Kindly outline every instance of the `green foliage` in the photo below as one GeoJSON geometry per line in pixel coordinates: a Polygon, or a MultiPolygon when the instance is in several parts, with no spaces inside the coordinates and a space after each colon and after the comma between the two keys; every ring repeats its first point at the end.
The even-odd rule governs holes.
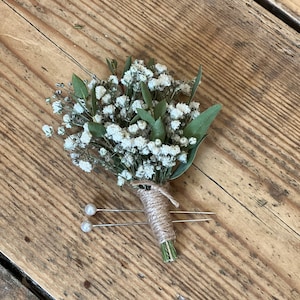
{"type": "Polygon", "coordinates": [[[151,127],[152,127],[151,133],[150,136],[150,140],[155,141],[153,140],[160,139],[163,143],[164,141],[166,136],[166,132],[164,124],[161,118],[158,118],[151,127]]]}
{"type": "Polygon", "coordinates": [[[113,75],[117,75],[117,68],[118,64],[116,60],[115,59],[109,60],[111,59],[106,59],[107,64],[109,68],[109,69],[113,75]]]}
{"type": "Polygon", "coordinates": [[[72,77],[72,83],[74,91],[74,93],[75,97],[85,99],[88,97],[88,90],[85,84],[77,75],[73,74],[72,77]]]}
{"type": "Polygon", "coordinates": [[[154,117],[156,121],[159,117],[163,117],[165,114],[167,109],[166,100],[163,100],[159,102],[154,108],[154,117]]]}
{"type": "Polygon", "coordinates": [[[191,102],[193,98],[200,83],[202,75],[202,68],[200,65],[197,76],[196,77],[195,81],[192,88],[191,95],[189,101],[190,102],[191,102]]]}
{"type": "Polygon", "coordinates": [[[93,137],[103,137],[106,132],[106,130],[104,126],[102,124],[94,122],[89,122],[88,124],[88,128],[93,137]]]}
{"type": "Polygon", "coordinates": [[[193,120],[185,127],[183,131],[183,135],[188,138],[193,137],[197,138],[197,140],[202,140],[203,138],[206,134],[209,127],[219,112],[221,110],[222,106],[221,104],[217,104],[210,107],[193,120]]]}
{"type": "Polygon", "coordinates": [[[97,101],[95,91],[95,87],[94,87],[91,92],[91,99],[92,103],[90,104],[92,104],[91,111],[92,116],[95,116],[96,115],[97,107],[97,101]]]}
{"type": "Polygon", "coordinates": [[[152,69],[154,67],[155,63],[155,62],[154,58],[150,58],[150,59],[147,64],[147,68],[152,69]]]}
{"type": "Polygon", "coordinates": [[[207,136],[205,136],[200,140],[199,140],[189,152],[188,154],[187,161],[186,163],[180,163],[170,177],[170,180],[176,179],[176,178],[180,177],[183,173],[187,171],[188,169],[192,164],[194,160],[197,153],[199,147],[202,142],[205,138],[207,136]]]}
{"type": "Polygon", "coordinates": [[[150,91],[146,83],[142,82],[140,83],[141,87],[141,90],[143,98],[148,107],[148,108],[152,108],[153,104],[152,103],[152,96],[150,91]]]}
{"type": "Polygon", "coordinates": [[[125,72],[129,70],[132,63],[132,57],[130,56],[128,57],[127,57],[124,67],[123,74],[122,72],[122,77],[124,76],[125,72]]]}
{"type": "Polygon", "coordinates": [[[137,108],[137,113],[140,118],[145,121],[152,126],[154,125],[155,121],[155,120],[149,112],[143,109],[137,108]]]}

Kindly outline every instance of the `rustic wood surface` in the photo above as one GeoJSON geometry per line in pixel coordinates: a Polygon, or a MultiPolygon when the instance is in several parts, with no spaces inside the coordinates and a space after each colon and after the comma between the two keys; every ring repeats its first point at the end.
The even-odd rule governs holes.
{"type": "MultiPolygon", "coordinates": [[[[223,1],[128,1],[37,1],[33,0],[15,1],[5,0],[0,3],[1,22],[0,27],[0,72],[1,150],[0,250],[52,296],[57,299],[300,299],[300,293],[300,221],[300,184],[299,180],[300,160],[299,100],[300,92],[300,39],[298,34],[252,1],[229,0],[223,1]],[[129,188],[120,189],[116,187],[115,178],[105,172],[98,174],[85,174],[72,165],[63,149],[61,138],[46,139],[41,130],[43,124],[59,125],[59,118],[53,114],[43,99],[52,94],[56,82],[69,82],[72,72],[89,79],[86,70],[105,78],[108,74],[104,59],[108,57],[124,61],[128,55],[138,58],[154,57],[174,71],[179,78],[191,78],[196,74],[199,64],[203,64],[204,78],[197,95],[203,109],[216,102],[223,103],[223,110],[216,120],[191,169],[183,177],[171,183],[173,195],[181,204],[182,209],[212,210],[217,213],[212,222],[176,225],[177,247],[181,257],[173,264],[163,264],[149,228],[139,227],[104,229],[85,234],[78,227],[84,218],[83,208],[86,203],[93,202],[98,206],[136,208],[142,206],[129,188]]],[[[138,219],[139,215],[133,214],[126,216],[118,216],[118,221],[138,219]]]]}
{"type": "Polygon", "coordinates": [[[298,0],[271,0],[277,5],[281,8],[288,12],[289,14],[295,18],[300,22],[300,1],[298,0]]]}
{"type": "Polygon", "coordinates": [[[0,266],[0,299],[3,300],[10,300],[14,299],[21,300],[38,300],[38,297],[37,297],[19,281],[11,274],[4,267],[0,266]]]}

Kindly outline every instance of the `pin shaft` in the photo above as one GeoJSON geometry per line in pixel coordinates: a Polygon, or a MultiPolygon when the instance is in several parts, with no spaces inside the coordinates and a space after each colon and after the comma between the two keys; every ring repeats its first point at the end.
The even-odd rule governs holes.
{"type": "MultiPolygon", "coordinates": [[[[100,208],[95,211],[100,212],[142,212],[140,213],[144,212],[144,210],[136,209],[105,209],[100,208]]],[[[172,210],[168,212],[172,214],[194,214],[209,215],[216,214],[213,212],[211,212],[187,211],[172,210]]]]}
{"type": "MultiPolygon", "coordinates": [[[[134,222],[130,223],[113,223],[97,224],[91,225],[94,227],[110,227],[127,226],[145,225],[149,224],[146,222],[134,222]]],[[[209,221],[213,219],[207,218],[203,219],[197,219],[179,220],[174,220],[171,222],[176,223],[195,222],[200,222],[209,221]]]]}

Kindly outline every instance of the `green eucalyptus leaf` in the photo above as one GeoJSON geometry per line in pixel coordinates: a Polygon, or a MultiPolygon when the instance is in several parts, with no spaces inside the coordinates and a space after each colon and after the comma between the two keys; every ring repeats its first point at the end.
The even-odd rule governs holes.
{"type": "Polygon", "coordinates": [[[117,67],[118,63],[117,62],[115,59],[109,60],[111,59],[106,59],[107,64],[109,68],[109,69],[113,75],[116,75],[117,73],[117,67]]]}
{"type": "Polygon", "coordinates": [[[150,137],[150,140],[155,141],[153,140],[160,139],[163,143],[164,141],[166,136],[166,132],[165,127],[161,119],[162,118],[158,118],[152,126],[150,137]]]}
{"type": "Polygon", "coordinates": [[[146,83],[144,82],[142,82],[140,83],[141,87],[142,95],[144,100],[148,107],[148,108],[152,108],[152,96],[150,91],[146,83]]]}
{"type": "Polygon", "coordinates": [[[94,122],[89,122],[88,124],[88,128],[93,137],[103,137],[105,135],[106,131],[105,127],[102,124],[94,122]]]}
{"type": "Polygon", "coordinates": [[[124,67],[123,74],[122,72],[122,77],[124,76],[125,72],[129,70],[132,63],[132,58],[130,55],[126,60],[124,67]]]}
{"type": "Polygon", "coordinates": [[[73,74],[72,77],[72,84],[74,91],[75,97],[79,98],[86,99],[88,95],[88,90],[85,84],[77,75],[73,74]]]}
{"type": "Polygon", "coordinates": [[[159,102],[154,108],[154,118],[157,119],[160,117],[163,117],[165,115],[167,107],[166,104],[166,100],[163,100],[159,102]]]}
{"type": "Polygon", "coordinates": [[[192,88],[191,95],[189,101],[190,102],[191,102],[194,96],[199,85],[201,81],[202,73],[202,68],[200,65],[197,76],[196,77],[195,81],[192,88]]]}
{"type": "Polygon", "coordinates": [[[137,114],[141,119],[145,121],[152,126],[154,126],[155,120],[150,113],[143,109],[139,108],[137,108],[137,114]]]}
{"type": "Polygon", "coordinates": [[[135,115],[130,122],[130,125],[136,123],[140,118],[140,116],[139,115],[135,115]]]}
{"type": "Polygon", "coordinates": [[[92,108],[92,116],[95,116],[96,115],[97,107],[97,102],[95,90],[95,87],[94,87],[91,92],[91,97],[92,105],[91,110],[92,108]]]}
{"type": "Polygon", "coordinates": [[[209,127],[219,112],[221,110],[222,106],[221,104],[217,104],[210,107],[193,120],[185,127],[183,131],[183,135],[188,138],[192,137],[196,137],[198,141],[199,140],[203,140],[202,139],[206,134],[209,127]]]}
{"type": "Polygon", "coordinates": [[[206,135],[200,140],[199,140],[189,152],[188,154],[187,161],[186,163],[180,163],[170,177],[170,180],[176,179],[176,178],[180,177],[183,173],[187,171],[192,164],[194,160],[197,153],[199,147],[203,140],[205,139],[206,135]]]}
{"type": "Polygon", "coordinates": [[[147,68],[151,69],[153,66],[154,68],[155,62],[154,58],[150,58],[150,59],[147,64],[147,68]]]}

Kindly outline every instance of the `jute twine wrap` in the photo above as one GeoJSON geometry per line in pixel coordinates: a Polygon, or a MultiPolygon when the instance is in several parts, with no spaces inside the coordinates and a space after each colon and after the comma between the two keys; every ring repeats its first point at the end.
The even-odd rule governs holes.
{"type": "Polygon", "coordinates": [[[161,244],[167,241],[175,240],[176,236],[174,231],[172,222],[171,217],[169,211],[169,200],[175,207],[179,206],[178,202],[169,194],[168,189],[168,185],[161,186],[157,184],[150,181],[135,181],[131,182],[132,186],[138,186],[142,185],[151,187],[151,189],[138,188],[136,192],[138,196],[143,204],[146,216],[149,224],[157,241],[161,244]]]}

